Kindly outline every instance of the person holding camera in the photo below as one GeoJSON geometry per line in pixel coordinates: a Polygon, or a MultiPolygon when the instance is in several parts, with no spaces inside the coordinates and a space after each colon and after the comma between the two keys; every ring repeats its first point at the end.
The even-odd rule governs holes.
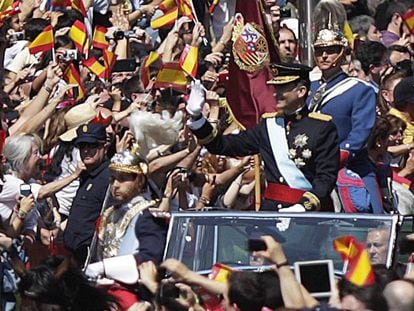
{"type": "Polygon", "coordinates": [[[321,114],[310,114],[305,104],[310,82],[309,77],[310,68],[297,64],[276,64],[271,67],[274,77],[268,83],[278,86],[276,95],[278,113],[268,115],[255,127],[236,135],[221,136],[214,127],[202,116],[201,112],[205,101],[203,89],[199,83],[193,84],[186,111],[190,114],[189,126],[198,138],[200,143],[206,146],[211,153],[232,156],[252,155],[260,153],[263,158],[268,185],[264,195],[265,199],[261,208],[265,210],[299,211],[329,210],[329,196],[335,184],[336,177],[339,167],[339,153],[336,129],[328,116],[321,114]]]}

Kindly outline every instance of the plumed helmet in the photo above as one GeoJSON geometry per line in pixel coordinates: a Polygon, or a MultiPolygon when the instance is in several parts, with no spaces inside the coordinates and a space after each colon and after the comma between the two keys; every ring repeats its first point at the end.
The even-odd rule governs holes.
{"type": "Polygon", "coordinates": [[[314,48],[321,47],[334,46],[338,46],[347,47],[348,43],[348,42],[344,35],[341,31],[335,29],[329,28],[331,29],[321,29],[318,33],[316,37],[316,39],[314,43],[314,48]]]}
{"type": "Polygon", "coordinates": [[[123,173],[140,174],[146,175],[148,172],[148,166],[147,161],[144,157],[140,155],[139,150],[139,146],[135,143],[130,150],[124,150],[123,152],[117,153],[112,157],[109,165],[109,169],[115,171],[123,173]]]}

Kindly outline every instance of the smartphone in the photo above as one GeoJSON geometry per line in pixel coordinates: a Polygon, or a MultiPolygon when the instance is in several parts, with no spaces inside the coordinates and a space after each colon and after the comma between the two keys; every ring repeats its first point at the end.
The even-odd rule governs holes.
{"type": "Polygon", "coordinates": [[[330,297],[333,293],[335,285],[334,273],[333,264],[332,260],[317,260],[315,261],[303,261],[294,263],[294,270],[296,278],[308,291],[312,296],[320,298],[326,297],[330,297]]]}
{"type": "Polygon", "coordinates": [[[78,58],[77,50],[75,49],[69,49],[67,50],[66,50],[61,59],[67,62],[73,60],[77,60],[78,58]]]}
{"type": "Polygon", "coordinates": [[[180,294],[180,290],[179,289],[174,283],[170,282],[161,282],[159,292],[160,300],[165,302],[167,300],[179,298],[180,294]]]}
{"type": "Polygon", "coordinates": [[[27,197],[32,194],[31,189],[31,185],[27,184],[21,184],[20,187],[20,195],[25,196],[23,197],[27,197]]]}
{"type": "Polygon", "coordinates": [[[264,241],[260,239],[249,239],[247,242],[248,246],[247,244],[248,247],[247,247],[249,251],[260,251],[268,249],[264,241]]]}
{"type": "Polygon", "coordinates": [[[25,38],[25,32],[23,31],[19,31],[21,32],[15,32],[11,33],[9,37],[9,41],[14,42],[21,40],[24,40],[25,38]]]}

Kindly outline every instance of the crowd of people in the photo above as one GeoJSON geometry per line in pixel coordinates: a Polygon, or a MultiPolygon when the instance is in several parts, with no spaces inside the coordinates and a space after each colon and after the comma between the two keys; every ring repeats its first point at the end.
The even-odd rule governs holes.
{"type": "Polygon", "coordinates": [[[303,1],[251,0],[248,5],[240,0],[58,1],[23,0],[0,2],[0,47],[2,84],[0,118],[0,310],[215,310],[219,308],[244,311],[294,309],[327,310],[414,310],[414,271],[410,265],[384,268],[390,228],[369,231],[366,241],[366,250],[373,266],[376,282],[366,285],[354,284],[344,277],[329,302],[319,302],[296,280],[281,244],[269,236],[262,237],[267,249],[253,253],[274,265],[274,269],[263,272],[232,271],[225,283],[199,275],[174,258],[162,260],[167,237],[169,213],[191,211],[206,213],[210,207],[231,211],[326,212],[412,215],[414,210],[414,81],[412,64],[414,52],[413,0],[320,0],[313,10],[314,32],[312,68],[300,61],[298,11],[303,1]],[[267,76],[266,82],[250,91],[270,90],[275,106],[272,112],[263,114],[255,126],[245,129],[235,118],[235,105],[225,97],[237,65],[254,82],[256,70],[267,76]],[[242,14],[262,16],[256,21],[244,20],[246,26],[239,28],[242,14]],[[273,43],[277,46],[277,59],[270,60],[268,47],[273,43]],[[243,6],[258,12],[238,12],[243,6]],[[260,41],[269,34],[277,40],[260,41]]]}

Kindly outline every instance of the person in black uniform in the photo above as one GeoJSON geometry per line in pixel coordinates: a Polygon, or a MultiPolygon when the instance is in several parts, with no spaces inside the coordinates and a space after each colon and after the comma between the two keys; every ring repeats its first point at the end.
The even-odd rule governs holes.
{"type": "Polygon", "coordinates": [[[239,134],[224,136],[219,134],[201,114],[201,109],[204,103],[204,91],[199,83],[194,83],[186,110],[190,113],[189,127],[200,141],[211,153],[232,156],[239,156],[260,154],[264,162],[267,185],[261,210],[304,211],[331,210],[330,194],[335,185],[339,164],[339,152],[337,132],[335,126],[331,121],[331,117],[320,113],[309,113],[305,103],[310,86],[309,75],[310,67],[298,64],[276,64],[271,66],[274,77],[267,83],[277,85],[277,113],[266,114],[258,125],[239,134]]]}
{"type": "Polygon", "coordinates": [[[77,130],[77,137],[74,142],[79,148],[81,158],[87,169],[80,175],[80,185],[73,202],[67,222],[66,228],[64,232],[64,241],[65,247],[73,253],[74,257],[81,267],[85,261],[88,253],[88,248],[91,244],[95,229],[96,221],[99,217],[108,188],[110,175],[108,167],[109,161],[106,156],[107,146],[105,125],[93,120],[88,123],[80,126],[77,130]]]}

